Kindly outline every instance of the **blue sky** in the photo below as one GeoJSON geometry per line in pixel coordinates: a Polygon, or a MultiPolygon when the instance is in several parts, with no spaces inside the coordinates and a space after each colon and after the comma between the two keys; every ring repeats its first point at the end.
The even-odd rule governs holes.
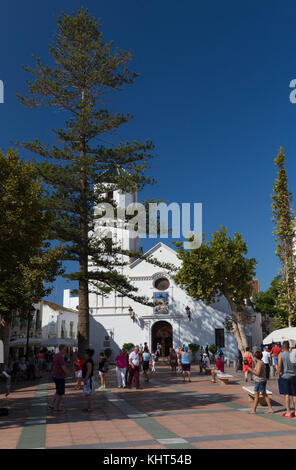
{"type": "MultiPolygon", "coordinates": [[[[151,174],[157,179],[157,186],[143,190],[142,196],[160,198],[173,202],[201,202],[203,206],[203,230],[208,238],[223,223],[231,233],[240,231],[249,246],[249,256],[258,259],[257,273],[262,289],[266,289],[278,270],[272,233],[271,194],[276,171],[273,161],[279,147],[285,147],[290,190],[296,195],[296,105],[289,102],[289,82],[296,77],[296,35],[295,24],[296,4],[292,1],[210,1],[188,0],[184,2],[173,0],[108,0],[108,2],[90,0],[84,3],[92,15],[101,18],[105,41],[114,40],[117,46],[133,52],[131,68],[141,74],[136,83],[117,95],[111,104],[115,110],[133,113],[134,121],[120,130],[119,137],[123,139],[138,139],[151,138],[155,144],[157,156],[152,162],[151,174]]],[[[21,68],[22,64],[32,64],[32,54],[40,56],[44,62],[48,62],[48,46],[56,29],[56,19],[60,12],[73,13],[83,4],[78,0],[52,0],[48,2],[29,0],[22,2],[12,0],[1,5],[1,27],[0,31],[1,57],[0,78],[5,84],[5,103],[0,105],[0,147],[6,151],[15,140],[31,140],[36,137],[51,142],[51,129],[62,124],[63,115],[48,109],[35,111],[24,108],[16,100],[16,94],[25,92],[27,75],[21,68]]],[[[50,298],[61,303],[65,280],[59,280],[50,298]]],[[[147,239],[143,245],[146,250],[156,242],[147,239]]]]}

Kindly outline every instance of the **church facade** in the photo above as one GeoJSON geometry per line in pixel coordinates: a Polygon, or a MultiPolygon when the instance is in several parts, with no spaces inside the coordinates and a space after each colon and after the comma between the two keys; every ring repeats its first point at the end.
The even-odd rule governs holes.
{"type": "MultiPolygon", "coordinates": [[[[236,340],[232,334],[227,332],[225,326],[225,319],[231,313],[229,305],[226,299],[222,297],[214,304],[207,306],[202,302],[193,300],[175,283],[168,270],[162,268],[143,259],[129,259],[127,264],[121,271],[138,290],[137,295],[146,297],[153,302],[153,306],[147,306],[113,292],[106,297],[99,293],[90,293],[89,297],[90,319],[90,342],[97,355],[106,348],[111,348],[113,359],[125,343],[142,344],[147,343],[151,352],[155,351],[157,342],[161,344],[162,355],[167,355],[170,347],[177,349],[180,345],[194,343],[204,347],[214,344],[223,348],[225,359],[235,360],[238,352],[236,340]]],[[[181,263],[177,256],[176,251],[163,242],[159,242],[145,254],[146,258],[156,259],[161,263],[168,263],[178,268],[181,263]]],[[[113,237],[124,249],[139,250],[140,246],[140,239],[125,229],[111,226],[103,229],[111,232],[113,237]]],[[[250,312],[251,323],[246,327],[249,346],[262,345],[261,315],[250,312]]],[[[127,195],[114,192],[112,196],[118,204],[127,206],[130,202],[136,202],[137,194],[127,195]]],[[[77,308],[78,299],[72,297],[67,289],[64,293],[64,306],[70,308],[77,308]]],[[[89,269],[97,269],[91,263],[89,269]]],[[[98,226],[96,230],[101,231],[102,227],[98,226]]]]}

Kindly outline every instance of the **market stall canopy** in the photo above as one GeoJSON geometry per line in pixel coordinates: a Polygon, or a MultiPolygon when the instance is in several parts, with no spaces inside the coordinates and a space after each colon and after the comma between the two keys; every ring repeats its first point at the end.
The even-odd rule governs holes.
{"type": "MultiPolygon", "coordinates": [[[[10,341],[9,346],[12,347],[21,347],[27,344],[27,338],[18,338],[20,339],[12,340],[10,341]]],[[[36,345],[40,345],[42,341],[42,339],[38,338],[29,338],[29,345],[31,346],[36,345]]]]}
{"type": "Polygon", "coordinates": [[[287,327],[289,328],[284,328],[276,330],[271,333],[263,340],[263,344],[266,345],[276,342],[279,342],[292,340],[296,341],[296,327],[287,327]]]}
{"type": "Polygon", "coordinates": [[[44,339],[40,340],[42,341],[42,346],[50,346],[57,347],[62,344],[66,345],[67,346],[77,346],[78,344],[78,343],[77,339],[71,339],[52,337],[53,338],[44,339]]]}

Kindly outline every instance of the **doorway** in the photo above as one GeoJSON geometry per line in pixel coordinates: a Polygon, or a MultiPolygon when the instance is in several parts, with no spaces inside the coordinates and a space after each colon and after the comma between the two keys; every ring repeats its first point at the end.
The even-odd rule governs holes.
{"type": "Polygon", "coordinates": [[[157,343],[161,343],[161,357],[168,356],[169,352],[169,348],[173,347],[173,330],[171,324],[166,321],[157,321],[152,327],[152,351],[156,351],[157,343]]]}

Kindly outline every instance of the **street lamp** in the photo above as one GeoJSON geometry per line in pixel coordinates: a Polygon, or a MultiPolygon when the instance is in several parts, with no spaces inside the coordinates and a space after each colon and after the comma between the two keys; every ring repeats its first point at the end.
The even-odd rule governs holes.
{"type": "Polygon", "coordinates": [[[32,309],[28,312],[27,329],[26,346],[26,360],[28,360],[29,352],[29,337],[31,325],[31,321],[33,318],[35,311],[35,309],[34,308],[30,308],[32,309]]]}
{"type": "Polygon", "coordinates": [[[134,323],[135,319],[135,312],[133,310],[131,306],[129,306],[128,310],[130,314],[131,318],[133,321],[134,323]]]}
{"type": "Polygon", "coordinates": [[[188,305],[185,309],[187,316],[189,321],[191,321],[191,311],[189,306],[188,305]]]}

